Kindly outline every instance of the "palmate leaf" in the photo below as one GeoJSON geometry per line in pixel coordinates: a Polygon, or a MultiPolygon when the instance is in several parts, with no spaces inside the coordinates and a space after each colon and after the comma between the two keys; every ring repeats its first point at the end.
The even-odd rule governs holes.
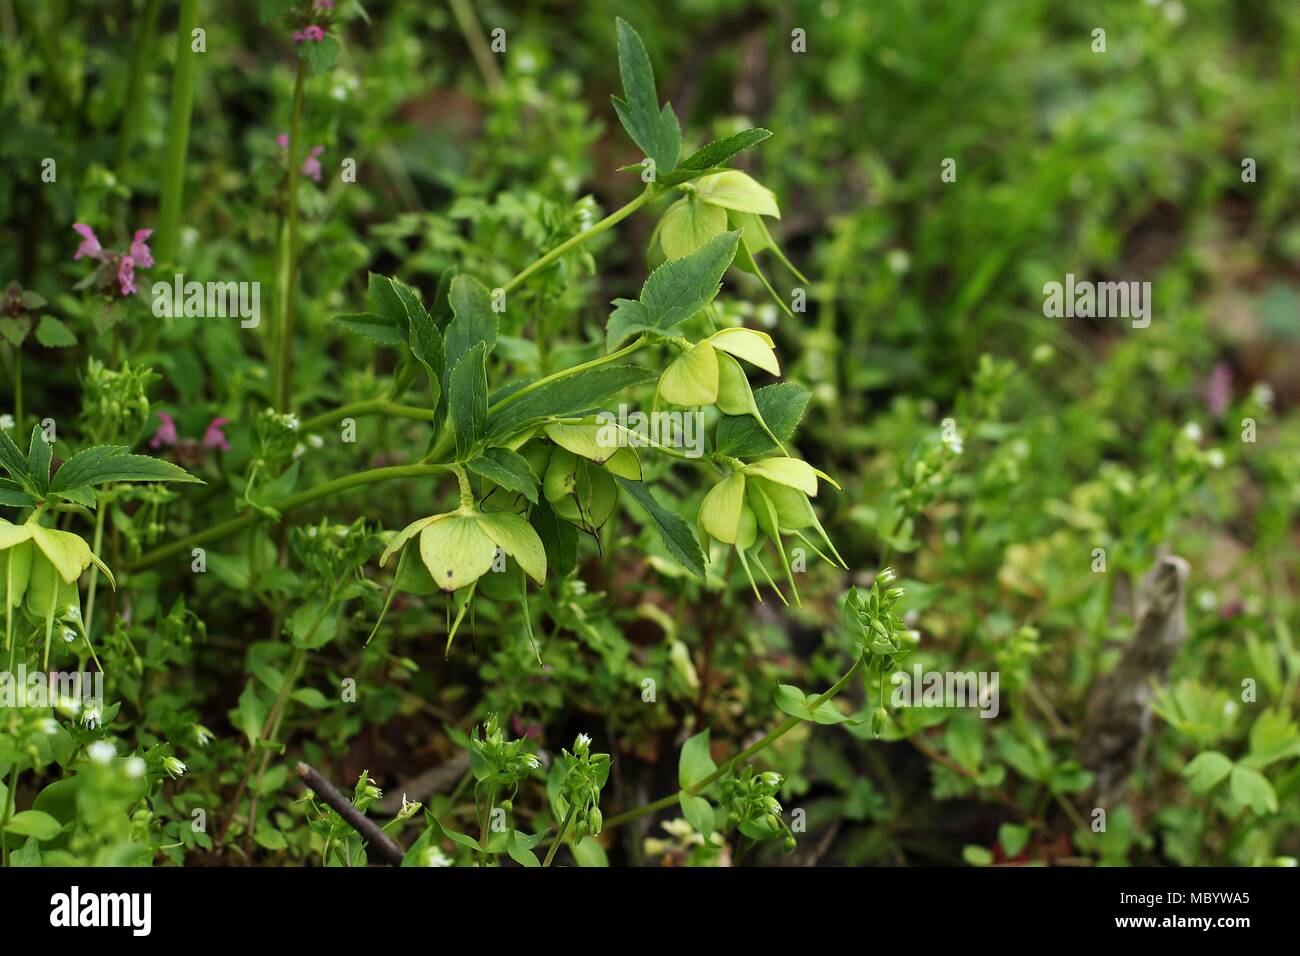
{"type": "Polygon", "coordinates": [[[75,489],[119,481],[168,481],[194,483],[204,483],[173,463],[148,456],[131,454],[126,446],[105,445],[92,447],[76,454],[58,469],[49,488],[51,492],[67,495],[75,489]]]}
{"type": "MultiPolygon", "coordinates": [[[[754,402],[763,420],[776,438],[783,442],[790,441],[811,397],[808,390],[794,382],[782,382],[760,388],[753,393],[754,402]]],[[[775,449],[777,445],[752,416],[725,416],[719,423],[716,434],[717,451],[737,457],[751,457],[775,449]]]]}
{"type": "Polygon", "coordinates": [[[619,68],[624,90],[624,99],[612,95],[611,100],[622,125],[635,143],[654,162],[657,175],[670,173],[676,168],[680,154],[681,140],[680,126],[670,104],[659,105],[652,66],[644,44],[638,33],[620,17],[617,21],[619,68]]]}
{"type": "Polygon", "coordinates": [[[482,455],[467,462],[467,469],[493,482],[506,491],[524,495],[534,505],[538,503],[538,489],[540,481],[532,469],[527,459],[518,453],[506,448],[491,448],[482,455]]]}
{"type": "Polygon", "coordinates": [[[619,299],[614,301],[615,308],[607,323],[607,349],[614,350],[630,335],[646,331],[666,333],[707,306],[720,291],[722,276],[735,258],[740,232],[730,231],[717,236],[689,255],[664,263],[654,270],[645,282],[638,300],[619,299]]]}

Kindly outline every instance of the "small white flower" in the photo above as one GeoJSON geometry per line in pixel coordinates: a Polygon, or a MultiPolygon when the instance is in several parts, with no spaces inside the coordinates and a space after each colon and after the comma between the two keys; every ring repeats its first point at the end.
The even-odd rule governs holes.
{"type": "Polygon", "coordinates": [[[105,741],[98,741],[91,744],[87,749],[87,754],[91,761],[97,764],[104,765],[108,764],[115,756],[115,747],[111,742],[105,741]]]}
{"type": "Polygon", "coordinates": [[[92,730],[99,726],[101,722],[101,713],[98,707],[91,706],[86,708],[82,716],[82,722],[87,728],[92,730]]]}
{"type": "Polygon", "coordinates": [[[1207,590],[1201,590],[1197,596],[1197,603],[1200,609],[1204,611],[1212,611],[1217,607],[1218,603],[1217,597],[1213,591],[1207,590]]]}
{"type": "Polygon", "coordinates": [[[204,726],[196,724],[194,728],[195,739],[198,746],[205,749],[214,738],[213,732],[204,726]]]}
{"type": "Polygon", "coordinates": [[[317,434],[308,435],[307,443],[313,448],[319,449],[323,447],[325,443],[323,437],[317,434]]]}
{"type": "Polygon", "coordinates": [[[6,413],[4,414],[0,414],[0,430],[9,431],[15,429],[15,418],[10,414],[6,413]]]}
{"type": "Polygon", "coordinates": [[[296,460],[302,457],[306,450],[306,446],[300,442],[295,447],[293,450],[292,457],[296,460]]]}
{"type": "Polygon", "coordinates": [[[448,867],[452,866],[452,861],[439,847],[430,847],[426,850],[425,857],[425,867],[448,867]]]}
{"type": "Polygon", "coordinates": [[[37,729],[42,733],[46,735],[53,735],[58,731],[59,727],[58,723],[52,718],[46,717],[37,722],[37,729]]]}
{"type": "Polygon", "coordinates": [[[575,738],[574,749],[574,753],[582,753],[589,749],[591,743],[591,739],[586,733],[581,733],[575,738]]]}
{"type": "Polygon", "coordinates": [[[1206,459],[1211,468],[1216,469],[1222,469],[1226,462],[1225,456],[1221,449],[1211,449],[1207,452],[1206,459]]]}
{"type": "Polygon", "coordinates": [[[75,631],[70,628],[64,628],[62,632],[62,637],[65,642],[70,644],[74,642],[77,636],[75,631]]]}
{"type": "Polygon", "coordinates": [[[169,756],[163,760],[163,768],[173,779],[178,778],[186,772],[187,768],[186,764],[174,756],[169,756]]]}
{"type": "Polygon", "coordinates": [[[299,427],[299,420],[296,414],[286,414],[283,419],[285,426],[290,430],[297,430],[299,427]]]}
{"type": "Polygon", "coordinates": [[[523,759],[526,766],[530,769],[536,769],[541,766],[540,760],[535,755],[525,755],[523,759]]]}
{"type": "Polygon", "coordinates": [[[1188,422],[1183,429],[1183,435],[1191,441],[1198,444],[1202,438],[1202,431],[1198,423],[1192,422],[1188,422]]]}
{"type": "Polygon", "coordinates": [[[409,802],[404,792],[402,798],[402,804],[397,817],[398,820],[405,820],[411,817],[421,809],[422,804],[419,802],[409,802]]]}
{"type": "Polygon", "coordinates": [[[146,771],[146,764],[144,760],[137,756],[133,756],[125,762],[124,769],[127,777],[134,779],[142,778],[146,771]]]}
{"type": "Polygon", "coordinates": [[[1259,382],[1253,387],[1251,395],[1253,402],[1267,408],[1271,408],[1273,402],[1274,396],[1273,390],[1269,384],[1265,382],[1259,382]]]}

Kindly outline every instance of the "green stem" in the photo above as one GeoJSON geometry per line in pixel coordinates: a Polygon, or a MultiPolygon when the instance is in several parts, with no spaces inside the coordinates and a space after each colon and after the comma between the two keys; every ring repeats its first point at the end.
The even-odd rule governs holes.
{"type": "Polygon", "coordinates": [[[464,0],[450,0],[450,6],[460,28],[465,37],[480,71],[489,89],[494,93],[499,91],[502,84],[502,76],[471,4],[464,0]]]}
{"type": "Polygon", "coordinates": [[[575,247],[608,230],[647,203],[655,194],[655,184],[651,183],[634,199],[587,229],[579,233],[552,249],[515,276],[503,288],[508,292],[519,286],[532,275],[556,260],[575,247]]]}
{"type": "Polygon", "coordinates": [[[383,415],[427,421],[433,421],[436,416],[434,411],[414,406],[398,404],[387,399],[380,398],[355,402],[305,420],[301,425],[302,431],[313,431],[321,429],[349,417],[361,417],[369,415],[383,415]]]}
{"type": "Polygon", "coordinates": [[[535,381],[513,392],[490,407],[489,413],[496,412],[523,397],[549,384],[613,362],[639,349],[645,342],[645,336],[640,336],[630,344],[615,351],[569,368],[558,371],[535,381]]]}
{"type": "Polygon", "coordinates": [[[8,866],[7,844],[4,834],[5,829],[16,807],[16,784],[19,772],[19,764],[15,763],[11,771],[6,791],[3,812],[0,816],[0,854],[0,866],[8,866]]]}
{"type": "MultiPolygon", "coordinates": [[[[83,624],[88,643],[90,639],[95,609],[95,601],[99,571],[98,567],[92,564],[89,583],[85,614],[83,624]]],[[[95,527],[92,552],[97,556],[101,554],[105,516],[108,505],[107,496],[102,494],[95,518],[95,527]]]]}
{"type": "Polygon", "coordinates": [[[22,378],[22,351],[19,347],[15,348],[14,373],[15,434],[21,436],[23,432],[23,420],[24,416],[22,378]]]}
{"type": "Polygon", "coordinates": [[[555,840],[549,848],[543,863],[544,868],[549,867],[558,849],[563,842],[569,827],[577,809],[576,805],[570,807],[569,811],[564,820],[555,840]]]}
{"type": "MultiPolygon", "coordinates": [[[[713,772],[693,785],[655,801],[606,820],[603,825],[606,830],[653,812],[673,806],[682,794],[693,796],[701,792],[726,774],[736,765],[747,761],[780,738],[802,722],[802,718],[791,716],[754,744],[733,756],[713,772]]],[[[822,704],[831,699],[850,682],[863,665],[863,657],[859,656],[851,668],[827,691],[808,704],[809,712],[815,712],[822,704]]]]}
{"type": "Polygon", "coordinates": [[[291,390],[294,304],[297,281],[298,251],[298,184],[302,113],[306,72],[306,61],[299,58],[295,79],[288,147],[288,159],[286,216],[288,236],[281,317],[278,326],[278,361],[276,406],[282,413],[289,410],[291,390]]]}
{"type": "MultiPolygon", "coordinates": [[[[446,464],[413,464],[373,469],[325,482],[312,488],[288,497],[274,505],[275,509],[283,514],[319,500],[353,488],[395,479],[443,474],[450,469],[446,464]]],[[[204,543],[223,539],[254,523],[260,514],[249,510],[241,515],[146,553],[129,568],[132,572],[145,568],[204,543]]]]}
{"type": "Polygon", "coordinates": [[[198,12],[198,0],[181,0],[177,31],[176,59],[168,126],[169,134],[163,176],[158,228],[155,239],[155,259],[165,263],[174,263],[179,234],[179,224],[183,198],[185,170],[193,100],[194,75],[197,56],[191,49],[192,35],[198,12]]]}
{"type": "Polygon", "coordinates": [[[115,167],[120,181],[126,181],[126,166],[138,129],[143,107],[142,101],[144,77],[152,59],[155,33],[162,0],[147,0],[146,5],[135,41],[130,75],[121,123],[115,167]]]}

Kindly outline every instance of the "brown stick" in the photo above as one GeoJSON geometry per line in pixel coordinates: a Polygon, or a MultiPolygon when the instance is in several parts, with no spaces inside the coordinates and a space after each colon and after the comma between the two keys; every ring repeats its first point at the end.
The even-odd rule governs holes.
{"type": "Polygon", "coordinates": [[[296,765],[296,773],[321,799],[328,804],[367,841],[369,847],[377,849],[384,862],[393,866],[400,866],[404,855],[402,848],[359,810],[336,788],[317,771],[302,761],[296,765]]]}

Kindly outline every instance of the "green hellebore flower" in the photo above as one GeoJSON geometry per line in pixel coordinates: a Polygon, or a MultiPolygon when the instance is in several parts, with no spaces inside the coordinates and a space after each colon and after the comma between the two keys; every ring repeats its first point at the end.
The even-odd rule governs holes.
{"type": "Polygon", "coordinates": [[[546,572],[546,554],[540,538],[528,522],[518,515],[507,512],[483,512],[469,504],[456,511],[420,519],[407,526],[393,539],[380,558],[380,567],[418,533],[420,555],[433,580],[443,591],[452,592],[472,584],[491,569],[497,547],[516,560],[525,573],[539,584],[544,583],[546,572]]]}
{"type": "Polygon", "coordinates": [[[80,627],[79,594],[76,585],[81,573],[92,564],[101,569],[114,589],[115,581],[111,571],[91,550],[88,544],[76,534],[42,526],[35,514],[25,524],[18,526],[0,518],[0,597],[4,605],[6,634],[11,634],[12,609],[22,606],[32,618],[45,624],[44,664],[48,665],[48,655],[55,620],[70,621],[80,627]]]}
{"type": "Polygon", "coordinates": [[[604,467],[613,474],[631,480],[641,480],[642,474],[638,455],[634,448],[627,444],[617,425],[613,423],[592,420],[575,423],[556,422],[545,425],[543,431],[552,442],[572,453],[604,467]]]}
{"type": "Polygon", "coordinates": [[[564,447],[557,447],[551,452],[543,480],[543,493],[557,516],[586,530],[593,530],[603,525],[613,512],[618,496],[617,484],[606,469],[595,465],[564,447]]]}
{"type": "Polygon", "coordinates": [[[727,414],[753,414],[762,422],[743,371],[731,356],[742,359],[774,375],[780,375],[780,368],[771,337],[764,332],[742,327],[724,329],[697,343],[673,361],[662,375],[658,386],[659,394],[669,403],[687,407],[716,404],[727,414]]]}

